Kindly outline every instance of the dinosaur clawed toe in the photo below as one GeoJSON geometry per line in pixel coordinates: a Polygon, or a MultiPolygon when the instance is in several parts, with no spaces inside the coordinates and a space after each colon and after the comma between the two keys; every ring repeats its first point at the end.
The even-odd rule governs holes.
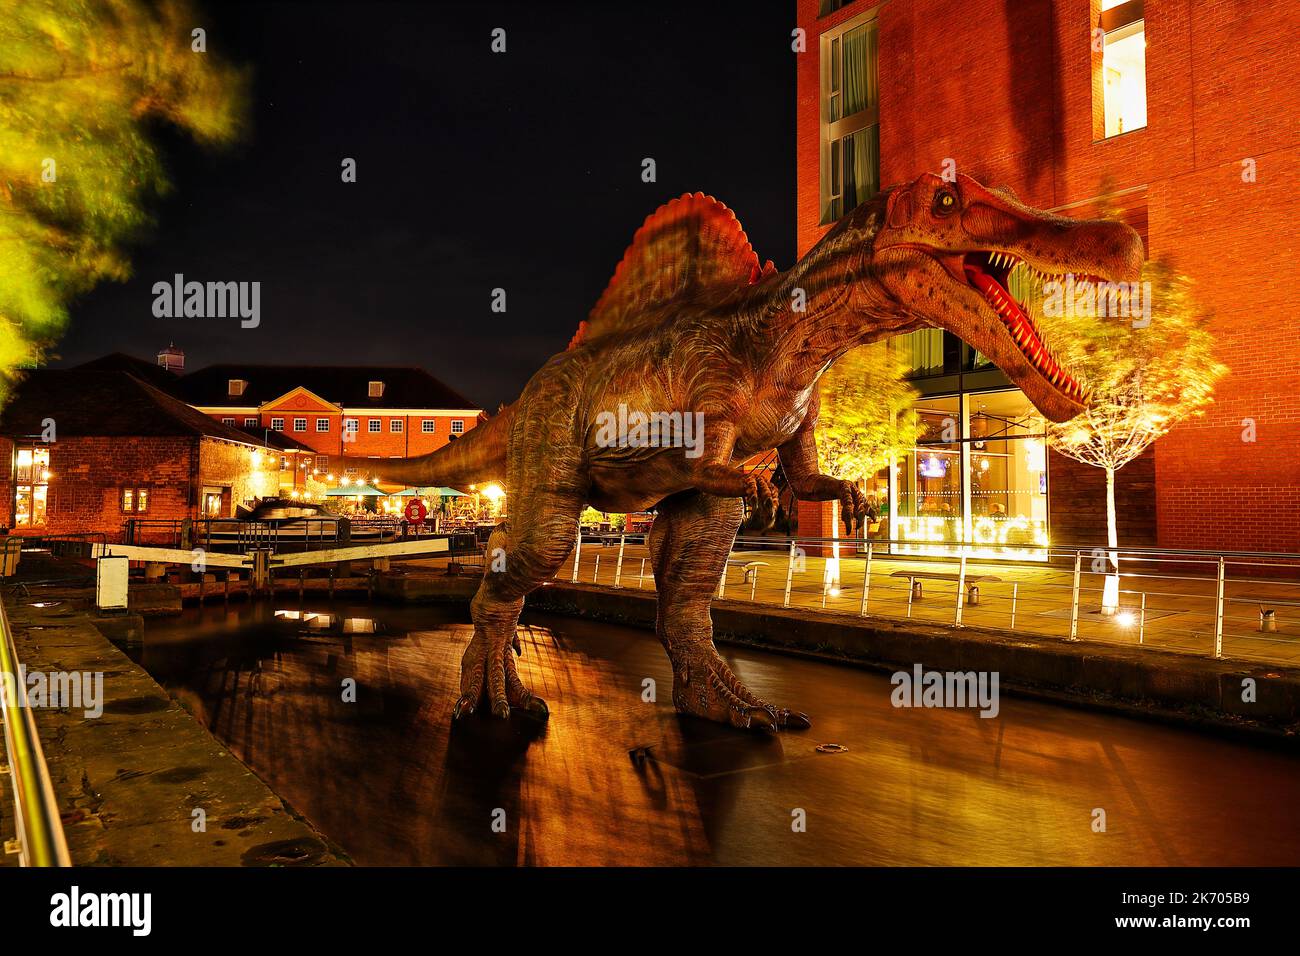
{"type": "Polygon", "coordinates": [[[515,657],[519,653],[518,638],[514,635],[508,640],[492,640],[478,630],[461,658],[461,694],[453,709],[453,721],[472,715],[484,699],[489,703],[491,715],[503,719],[508,718],[513,710],[535,720],[546,720],[549,716],[549,709],[545,701],[532,693],[519,677],[515,657]]]}
{"type": "Polygon", "coordinates": [[[710,644],[675,652],[669,649],[674,666],[673,702],[678,711],[745,729],[774,733],[784,730],[805,730],[812,725],[806,714],[771,705],[751,692],[735,675],[710,644]]]}

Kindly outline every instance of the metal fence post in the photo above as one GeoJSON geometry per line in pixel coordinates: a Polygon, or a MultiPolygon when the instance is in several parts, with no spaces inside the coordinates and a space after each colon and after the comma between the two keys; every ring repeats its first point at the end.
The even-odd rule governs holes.
{"type": "Polygon", "coordinates": [[[787,575],[784,594],[783,607],[789,607],[793,577],[795,553],[796,547],[795,540],[791,538],[788,562],[787,575]]]}
{"type": "Polygon", "coordinates": [[[595,558],[595,564],[593,574],[592,583],[594,584],[598,583],[598,579],[600,564],[600,559],[601,555],[597,554],[595,558]]]}
{"type": "Polygon", "coordinates": [[[1081,564],[1081,552],[1076,550],[1076,557],[1073,574],[1072,597],[1070,632],[1070,638],[1075,639],[1077,635],[1079,609],[1081,564]]]}
{"type": "Polygon", "coordinates": [[[1215,634],[1215,650],[1214,655],[1216,659],[1222,658],[1223,654],[1224,603],[1225,593],[1225,559],[1221,556],[1218,561],[1215,634]]]}
{"type": "Polygon", "coordinates": [[[640,567],[638,575],[638,589],[641,589],[643,585],[644,571],[646,559],[642,558],[640,563],[640,567]]]}
{"type": "Polygon", "coordinates": [[[1147,596],[1144,591],[1141,595],[1141,600],[1139,620],[1139,644],[1144,643],[1144,630],[1146,610],[1146,602],[1147,596]]]}
{"type": "Polygon", "coordinates": [[[1018,582],[1013,582],[1013,591],[1011,605],[1011,612],[1010,629],[1014,631],[1015,627],[1018,593],[1018,582]]]}
{"type": "Polygon", "coordinates": [[[615,588],[621,588],[621,572],[623,563],[625,540],[625,535],[620,535],[620,541],[614,583],[615,588]]]}
{"type": "Polygon", "coordinates": [[[863,592],[860,607],[860,616],[865,616],[867,611],[869,592],[871,567],[873,555],[873,543],[868,543],[863,582],[863,592]]]}
{"type": "Polygon", "coordinates": [[[715,590],[716,596],[719,600],[725,597],[725,594],[727,570],[728,565],[724,563],[718,586],[715,590]]]}
{"type": "Polygon", "coordinates": [[[582,544],[581,535],[581,525],[577,528],[576,542],[574,552],[574,565],[570,583],[577,583],[579,579],[579,571],[581,556],[581,548],[582,544]]]}
{"type": "Polygon", "coordinates": [[[755,602],[755,594],[759,569],[755,567],[752,574],[751,581],[751,602],[755,602]]]}
{"type": "Polygon", "coordinates": [[[954,625],[958,627],[962,626],[962,618],[964,602],[967,555],[964,545],[960,558],[958,587],[957,590],[954,625]]]}

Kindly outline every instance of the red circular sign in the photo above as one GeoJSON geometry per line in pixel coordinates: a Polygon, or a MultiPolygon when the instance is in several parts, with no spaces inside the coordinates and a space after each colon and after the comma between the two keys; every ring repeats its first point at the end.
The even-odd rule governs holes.
{"type": "Polygon", "coordinates": [[[423,523],[427,515],[427,509],[423,502],[417,499],[412,499],[406,506],[405,511],[405,515],[408,521],[417,524],[423,523]]]}

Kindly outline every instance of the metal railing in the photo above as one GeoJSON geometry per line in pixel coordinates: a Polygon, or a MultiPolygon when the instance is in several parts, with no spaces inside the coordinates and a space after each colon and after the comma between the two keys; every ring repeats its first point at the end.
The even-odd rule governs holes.
{"type": "Polygon", "coordinates": [[[3,716],[5,747],[15,806],[14,818],[20,863],[25,866],[70,866],[71,862],[56,798],[45,761],[32,710],[20,696],[25,693],[16,649],[5,608],[0,603],[0,712],[3,716]]]}
{"type": "Polygon", "coordinates": [[[150,545],[187,550],[197,548],[243,554],[253,550],[268,549],[274,551],[321,549],[345,544],[395,540],[400,534],[399,521],[391,516],[362,521],[339,516],[322,516],[268,521],[244,520],[235,518],[165,519],[129,519],[124,523],[121,543],[131,545],[150,545]]]}
{"type": "MultiPolygon", "coordinates": [[[[1223,658],[1228,656],[1300,665],[1300,554],[1114,548],[1119,567],[1111,564],[1112,549],[959,544],[831,538],[784,538],[739,536],[714,594],[718,598],[863,616],[877,616],[959,627],[977,626],[1073,640],[1094,640],[1223,658]]],[[[589,534],[577,542],[557,579],[620,588],[655,588],[646,566],[645,535],[614,535],[597,544],[589,534]]]]}

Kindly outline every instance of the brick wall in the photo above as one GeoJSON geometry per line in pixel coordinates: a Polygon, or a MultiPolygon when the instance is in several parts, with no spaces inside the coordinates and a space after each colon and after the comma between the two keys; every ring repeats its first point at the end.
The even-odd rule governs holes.
{"type": "MultiPolygon", "coordinates": [[[[41,528],[15,529],[17,533],[61,533],[103,532],[116,538],[127,519],[176,520],[199,515],[200,491],[205,485],[231,488],[230,501],[236,503],[275,492],[277,472],[252,468],[253,448],[209,439],[178,437],[66,437],[50,446],[50,473],[46,524],[41,528]],[[133,515],[122,511],[122,491],[127,488],[148,490],[148,511],[133,515]]],[[[0,438],[0,497],[0,524],[12,528],[14,518],[13,441],[0,438]]]]}
{"type": "MultiPolygon", "coordinates": [[[[1232,369],[1207,416],[1178,426],[1154,447],[1154,508],[1144,481],[1132,476],[1133,514],[1153,509],[1161,547],[1300,550],[1300,343],[1291,302],[1298,271],[1295,222],[1300,221],[1300,196],[1291,173],[1300,161],[1300,125],[1294,119],[1300,88],[1300,4],[1285,0],[1246,3],[1146,0],[1145,9],[1148,127],[1098,142],[1094,80],[1097,58],[1088,44],[1100,0],[966,0],[896,0],[879,7],[882,182],[892,184],[941,167],[946,158],[988,185],[1010,184],[1027,203],[1053,209],[1093,198],[1105,177],[1119,190],[1144,188],[1149,254],[1166,257],[1195,280],[1198,297],[1212,312],[1218,357],[1232,369]],[[1242,181],[1245,159],[1254,160],[1255,182],[1242,181]],[[1242,441],[1252,421],[1256,440],[1242,441]]],[[[807,52],[798,59],[797,234],[800,255],[820,239],[819,34],[877,6],[864,0],[818,19],[818,0],[797,0],[797,23],[807,31],[807,52]]],[[[1095,513],[1098,490],[1053,459],[1050,510],[1065,525],[1052,538],[1080,533],[1084,515],[1095,513]],[[1055,500],[1068,489],[1074,501],[1055,500]]]]}
{"type": "MultiPolygon", "coordinates": [[[[121,509],[122,489],[126,487],[149,489],[149,518],[178,519],[191,514],[190,487],[197,442],[195,438],[122,438],[68,437],[50,445],[50,477],[47,504],[47,519],[45,527],[29,529],[31,533],[58,533],[103,532],[116,536],[129,516],[121,509]]],[[[12,441],[0,439],[0,454],[5,476],[3,502],[0,506],[0,524],[13,527],[14,495],[12,441]]]]}
{"type": "Polygon", "coordinates": [[[278,459],[262,460],[256,449],[213,439],[202,439],[199,449],[199,473],[197,486],[200,491],[206,487],[218,487],[229,490],[229,494],[222,497],[226,512],[221,517],[233,517],[235,505],[245,504],[256,498],[273,496],[278,492],[279,482],[278,459]],[[261,460],[255,465],[255,454],[261,460]]]}
{"type": "Polygon", "coordinates": [[[336,406],[324,410],[308,399],[277,404],[273,409],[257,412],[208,411],[209,416],[221,421],[231,419],[236,427],[244,428],[246,419],[257,418],[257,429],[271,429],[273,419],[284,419],[283,432],[292,440],[322,455],[334,457],[344,454],[365,457],[408,457],[426,454],[448,444],[453,421],[461,421],[466,433],[478,423],[477,414],[441,415],[411,410],[380,412],[350,411],[346,414],[336,406]],[[342,439],[342,422],[345,417],[358,419],[357,439],[344,449],[342,439]],[[306,431],[295,431],[295,418],[306,420],[306,431]],[[423,421],[432,421],[435,429],[431,434],[423,430],[423,421]],[[380,431],[373,434],[369,429],[371,420],[378,420],[380,431]],[[318,431],[317,420],[326,421],[326,430],[318,431]],[[401,431],[392,431],[396,420],[401,431]]]}
{"type": "MultiPolygon", "coordinates": [[[[1107,538],[1104,470],[1075,461],[1048,450],[1050,538],[1053,546],[1091,548],[1105,545],[1107,538]]],[[[1149,450],[1116,473],[1116,507],[1118,542],[1121,547],[1155,547],[1157,543],[1155,510],[1152,506],[1155,482],[1155,454],[1149,450]]]]}

